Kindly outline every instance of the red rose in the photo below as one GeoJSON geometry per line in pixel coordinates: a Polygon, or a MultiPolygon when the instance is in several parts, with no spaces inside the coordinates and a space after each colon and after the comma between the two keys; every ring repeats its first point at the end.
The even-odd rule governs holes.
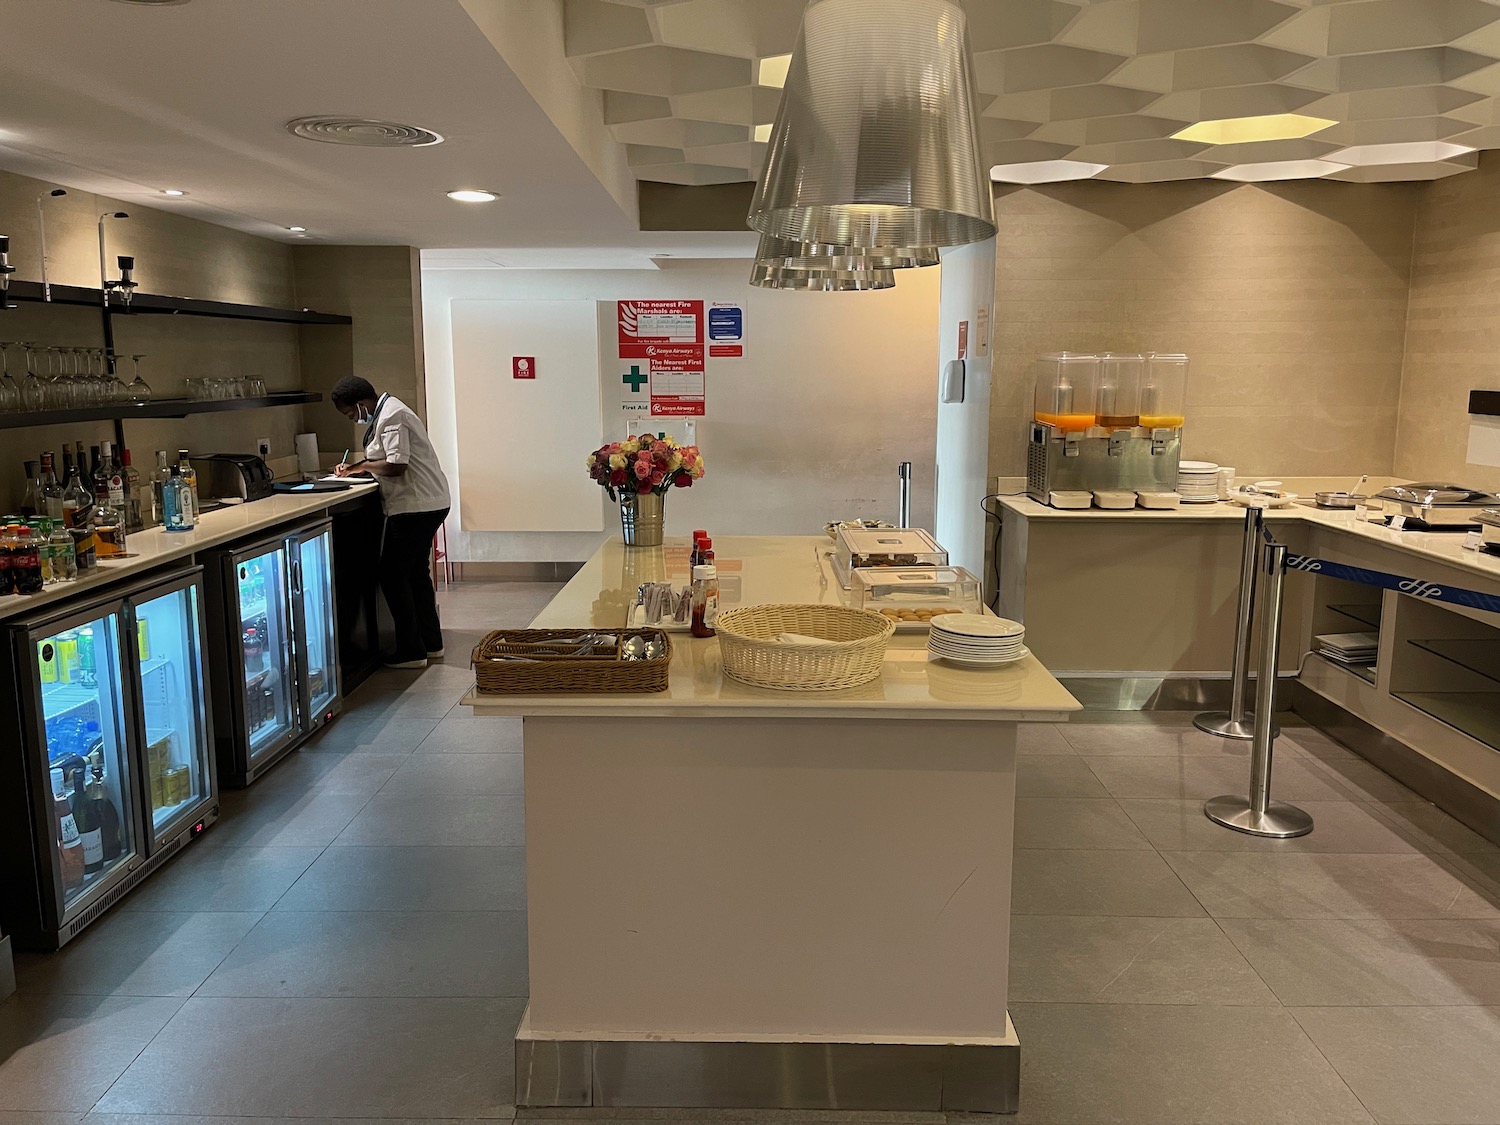
{"type": "Polygon", "coordinates": [[[625,469],[617,469],[609,472],[609,483],[614,486],[620,486],[625,484],[629,475],[625,469]]]}
{"type": "Polygon", "coordinates": [[[685,472],[678,472],[673,479],[673,483],[674,487],[681,488],[689,487],[692,483],[692,479],[691,475],[685,472]]]}
{"type": "Polygon", "coordinates": [[[642,480],[638,486],[638,494],[643,495],[650,494],[653,489],[649,480],[642,480]]]}

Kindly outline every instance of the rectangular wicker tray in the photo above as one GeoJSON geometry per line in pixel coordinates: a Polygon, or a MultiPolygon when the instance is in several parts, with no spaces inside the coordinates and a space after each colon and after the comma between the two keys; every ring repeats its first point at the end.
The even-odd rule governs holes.
{"type": "Polygon", "coordinates": [[[654,628],[614,630],[585,628],[568,630],[515,629],[494,631],[486,635],[473,651],[471,661],[475,671],[476,689],[481,694],[587,694],[660,692],[667,689],[672,646],[664,631],[654,628]],[[548,648],[560,639],[576,637],[591,630],[619,638],[612,654],[585,656],[560,655],[548,648]],[[667,649],[661,657],[644,660],[621,660],[620,647],[630,636],[659,637],[667,649]],[[529,662],[492,659],[499,655],[528,656],[529,662]]]}

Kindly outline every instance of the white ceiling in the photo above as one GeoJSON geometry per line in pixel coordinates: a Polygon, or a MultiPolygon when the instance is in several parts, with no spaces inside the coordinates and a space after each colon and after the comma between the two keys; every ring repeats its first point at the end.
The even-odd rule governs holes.
{"type": "MultiPolygon", "coordinates": [[[[804,0],[198,0],[163,7],[97,0],[0,0],[0,168],[289,240],[298,224],[317,242],[410,244],[426,248],[619,248],[621,263],[746,253],[754,243],[748,234],[641,233],[630,205],[631,176],[690,185],[751,179],[765,148],[751,139],[774,115],[778,91],[757,83],[758,62],[791,50],[804,0]],[[313,113],[387,119],[435,130],[446,143],[418,149],[370,149],[310,143],[287,135],[284,121],[313,113]],[[442,194],[463,185],[497,190],[498,204],[459,205],[442,194]],[[176,201],[157,194],[167,186],[190,192],[176,201]]],[[[969,0],[987,160],[994,164],[1069,159],[1108,165],[1099,178],[1136,181],[1199,177],[1234,164],[1316,159],[1348,145],[1448,141],[1476,148],[1500,147],[1500,0],[969,0]],[[1302,140],[1216,148],[1169,138],[1184,125],[1202,118],[1293,111],[1333,118],[1340,124],[1302,140]]],[[[1342,178],[1431,178],[1472,167],[1472,157],[1353,169],[1342,178]]],[[[508,250],[477,252],[504,263],[508,250]]]]}

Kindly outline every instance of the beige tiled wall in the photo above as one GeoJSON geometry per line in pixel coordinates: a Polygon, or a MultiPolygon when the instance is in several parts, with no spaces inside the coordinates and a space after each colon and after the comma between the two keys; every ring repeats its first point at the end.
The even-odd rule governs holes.
{"type": "Polygon", "coordinates": [[[995,355],[990,457],[991,475],[1021,475],[1031,405],[1033,357],[1053,350],[1185,351],[1192,357],[1184,454],[1232,465],[1249,476],[1390,473],[1395,442],[1415,209],[1423,184],[1363,185],[1314,182],[1258,186],[1188,181],[1155,185],[1088,183],[999,190],[995,355]]]}
{"type": "Polygon", "coordinates": [[[1474,487],[1500,489],[1500,469],[1467,464],[1468,392],[1473,389],[1500,389],[1500,153],[1484,153],[1478,170],[1439,181],[1425,188],[1417,214],[1414,262],[1407,332],[1403,388],[1395,458],[1395,473],[1412,478],[1453,480],[1474,487]]]}

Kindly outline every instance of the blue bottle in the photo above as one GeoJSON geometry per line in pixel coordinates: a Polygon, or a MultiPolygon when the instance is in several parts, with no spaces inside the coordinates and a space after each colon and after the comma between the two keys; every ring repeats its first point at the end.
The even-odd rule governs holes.
{"type": "Polygon", "coordinates": [[[189,484],[180,475],[179,465],[171,465],[169,469],[169,476],[162,486],[163,529],[168,532],[185,532],[194,530],[194,512],[189,484]]]}

